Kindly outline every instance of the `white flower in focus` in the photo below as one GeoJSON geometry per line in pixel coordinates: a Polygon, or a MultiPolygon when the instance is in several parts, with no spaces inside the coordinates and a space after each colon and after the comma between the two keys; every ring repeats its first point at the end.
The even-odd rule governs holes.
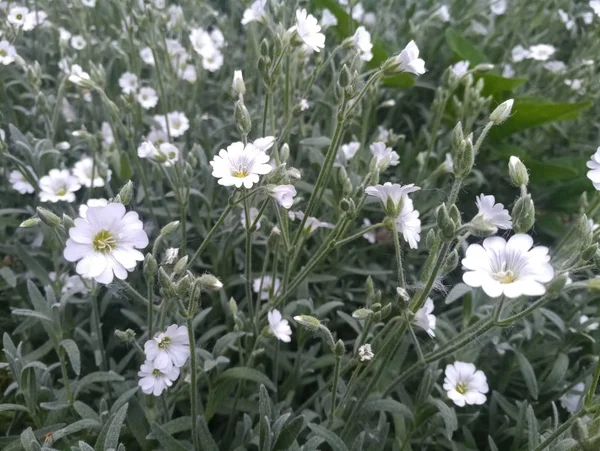
{"type": "Polygon", "coordinates": [[[455,76],[460,78],[464,76],[467,72],[470,64],[469,61],[460,61],[451,66],[451,69],[455,76]]]}
{"type": "Polygon", "coordinates": [[[529,58],[541,61],[546,61],[554,54],[556,50],[553,46],[545,44],[540,44],[531,46],[529,50],[529,54],[528,58],[529,58]]]}
{"type": "Polygon", "coordinates": [[[0,40],[0,64],[4,65],[8,65],[14,62],[17,54],[15,47],[11,45],[9,41],[5,40],[0,40]]]}
{"type": "MultiPolygon", "coordinates": [[[[585,329],[591,331],[597,330],[600,326],[599,322],[592,322],[586,326],[585,329]]],[[[579,319],[579,324],[584,324],[588,322],[590,318],[586,315],[582,314],[579,319]]]]}
{"type": "Polygon", "coordinates": [[[89,157],[84,157],[73,166],[73,173],[78,179],[80,183],[88,188],[92,186],[92,178],[94,187],[103,187],[105,184],[105,179],[100,176],[99,173],[100,169],[104,169],[106,173],[106,179],[109,181],[113,172],[98,162],[94,165],[93,159],[89,157]],[[92,170],[95,173],[92,175],[92,170]]]}
{"type": "Polygon", "coordinates": [[[358,52],[359,56],[362,61],[370,61],[373,57],[372,51],[373,45],[371,41],[371,34],[366,30],[364,26],[359,26],[354,34],[350,39],[353,44],[356,48],[358,52]]]}
{"type": "Polygon", "coordinates": [[[252,22],[265,22],[267,18],[266,7],[266,0],[255,0],[251,5],[251,6],[244,11],[243,16],[241,22],[242,26],[252,22]]]}
{"type": "Polygon", "coordinates": [[[600,17],[600,0],[591,0],[589,3],[590,8],[592,8],[592,9],[596,15],[600,17]]]}
{"type": "Polygon", "coordinates": [[[449,7],[446,5],[441,5],[435,14],[439,17],[442,22],[449,22],[451,18],[449,7]]]}
{"type": "Polygon", "coordinates": [[[283,319],[281,313],[276,309],[268,312],[268,316],[269,328],[272,334],[279,340],[287,343],[291,341],[291,335],[292,333],[291,328],[287,320],[283,319]]]}
{"type": "Polygon", "coordinates": [[[9,12],[7,18],[8,22],[15,26],[20,27],[25,23],[26,17],[29,12],[28,8],[24,7],[17,6],[12,8],[9,12]]]}
{"type": "Polygon", "coordinates": [[[87,211],[89,207],[102,207],[108,205],[108,200],[103,198],[98,198],[96,199],[89,199],[86,204],[83,204],[79,206],[78,212],[80,217],[85,219],[87,216],[87,211]]]}
{"type": "Polygon", "coordinates": [[[263,151],[258,149],[252,144],[245,145],[241,142],[235,142],[227,147],[227,149],[221,149],[218,156],[217,154],[210,163],[213,168],[212,175],[217,178],[220,185],[227,186],[234,186],[238,188],[244,187],[249,189],[255,184],[259,182],[259,175],[265,175],[272,171],[272,166],[268,164],[270,159],[268,155],[263,151]]]}
{"type": "Polygon", "coordinates": [[[467,404],[470,405],[479,405],[484,404],[487,399],[485,395],[489,390],[485,374],[480,370],[476,370],[475,364],[456,361],[454,364],[447,365],[445,372],[445,377],[443,387],[447,392],[448,397],[458,406],[463,407],[467,404]]]}
{"type": "Polygon", "coordinates": [[[577,411],[580,405],[582,399],[585,393],[585,385],[582,381],[574,386],[566,393],[560,398],[560,402],[563,408],[569,412],[573,413],[577,411]]]}
{"type": "Polygon", "coordinates": [[[143,393],[150,395],[151,394],[157,397],[161,395],[163,391],[172,386],[174,381],[179,377],[180,371],[179,367],[174,367],[168,372],[163,372],[156,368],[155,367],[153,362],[147,359],[141,366],[138,375],[141,379],[137,382],[143,393]]]}
{"type": "Polygon", "coordinates": [[[566,64],[561,61],[556,60],[554,61],[549,61],[544,64],[543,67],[549,71],[553,73],[563,72],[566,68],[566,64]]]}
{"type": "Polygon", "coordinates": [[[530,57],[531,53],[531,51],[527,49],[520,45],[516,45],[513,49],[512,48],[511,55],[513,62],[519,62],[530,57]]]}
{"type": "MultiPolygon", "coordinates": [[[[249,210],[249,221],[251,226],[255,221],[258,216],[259,212],[258,208],[253,207],[252,206],[249,210]]],[[[246,229],[246,216],[245,211],[243,208],[240,213],[240,220],[243,228],[246,229]]],[[[261,221],[260,218],[256,224],[256,230],[259,230],[261,225],[261,221]]]]}
{"type": "MultiPolygon", "coordinates": [[[[22,172],[17,170],[12,170],[9,175],[9,181],[13,189],[17,191],[21,194],[33,193],[35,191],[34,188],[22,172]]],[[[34,177],[32,169],[28,165],[27,170],[30,176],[34,177]]]]}
{"type": "Polygon", "coordinates": [[[505,14],[507,8],[507,4],[506,0],[492,0],[490,7],[491,12],[495,15],[499,16],[505,14]]]}
{"type": "Polygon", "coordinates": [[[147,87],[142,87],[136,95],[136,99],[143,108],[147,110],[152,108],[156,106],[158,102],[158,96],[156,92],[153,88],[147,87]]]}
{"type": "Polygon", "coordinates": [[[416,249],[420,240],[421,222],[419,218],[420,214],[417,210],[414,209],[413,202],[408,196],[402,203],[402,209],[396,218],[395,223],[398,230],[402,234],[404,239],[412,249],[416,249]]]}
{"type": "Polygon", "coordinates": [[[271,195],[277,202],[282,208],[289,209],[293,204],[294,198],[297,194],[296,188],[292,185],[280,185],[273,187],[270,191],[271,195]]]}
{"type": "Polygon", "coordinates": [[[331,11],[327,9],[323,9],[322,17],[320,23],[323,29],[334,26],[337,26],[338,22],[336,16],[331,13],[331,11]]]}
{"type": "Polygon", "coordinates": [[[78,179],[67,170],[51,169],[48,174],[40,179],[39,185],[41,190],[39,194],[41,202],[51,202],[55,203],[61,201],[71,202],[75,201],[75,192],[79,190],[81,186],[78,179]]]}
{"type": "Polygon", "coordinates": [[[307,13],[306,9],[300,9],[296,11],[296,25],[292,27],[292,31],[296,31],[298,35],[305,45],[308,50],[318,52],[325,47],[325,35],[321,31],[321,27],[315,17],[307,13]]]}
{"type": "Polygon", "coordinates": [[[362,362],[369,361],[374,357],[374,354],[372,350],[371,345],[367,343],[359,347],[358,353],[360,361],[362,362]]]}
{"type": "Polygon", "coordinates": [[[395,166],[399,164],[400,160],[398,153],[394,151],[383,142],[376,142],[370,145],[370,149],[373,155],[376,159],[376,163],[380,171],[384,171],[386,169],[390,166],[395,166]]]}
{"type": "Polygon", "coordinates": [[[583,87],[583,80],[581,79],[565,79],[564,82],[565,85],[569,86],[572,90],[576,91],[580,91],[583,87]]]}
{"type": "Polygon", "coordinates": [[[83,50],[86,46],[87,44],[83,36],[79,35],[76,35],[71,37],[70,42],[71,45],[74,49],[79,50],[83,50]]]}
{"type": "Polygon", "coordinates": [[[414,41],[410,41],[406,47],[397,55],[393,57],[393,59],[397,72],[407,72],[416,75],[421,75],[426,72],[424,59],[419,58],[419,49],[414,41]]]}
{"type": "Polygon", "coordinates": [[[420,190],[420,187],[414,185],[414,184],[403,185],[387,182],[382,185],[380,184],[374,186],[370,186],[365,189],[365,194],[372,196],[377,197],[381,202],[387,215],[392,217],[396,217],[399,215],[402,205],[408,198],[409,194],[420,190]]]}
{"type": "Polygon", "coordinates": [[[46,22],[48,15],[43,11],[33,11],[28,13],[25,19],[23,26],[23,31],[30,31],[36,28],[37,26],[42,25],[46,22]]]}
{"type": "Polygon", "coordinates": [[[513,68],[510,64],[506,64],[503,66],[502,77],[507,78],[511,78],[515,76],[515,72],[513,68]]]}
{"type": "MultiPolygon", "coordinates": [[[[367,240],[370,244],[375,244],[377,240],[376,230],[372,230],[363,234],[362,237],[367,240]]],[[[371,221],[367,218],[363,218],[363,225],[365,228],[370,226],[372,225],[371,221]]]]}
{"type": "Polygon", "coordinates": [[[573,29],[575,25],[575,21],[564,11],[562,9],[558,9],[558,14],[560,19],[563,23],[564,24],[566,29],[569,31],[573,29]]]}
{"type": "Polygon", "coordinates": [[[163,332],[157,334],[145,343],[144,350],[147,360],[152,361],[155,367],[163,372],[168,372],[174,367],[181,368],[186,362],[190,355],[190,348],[189,343],[188,330],[186,326],[179,326],[176,324],[172,324],[163,332]]]}
{"type": "Polygon", "coordinates": [[[478,213],[474,221],[478,220],[482,220],[490,224],[499,229],[507,230],[512,228],[512,221],[509,212],[505,209],[503,204],[499,203],[495,203],[495,197],[492,195],[486,195],[482,194],[476,198],[476,204],[478,208],[478,213]]]}
{"type": "Polygon", "coordinates": [[[138,249],[144,249],[148,244],[148,238],[138,214],[132,211],[126,212],[125,206],[119,203],[110,203],[105,206],[88,207],[86,217],[74,219],[75,225],[69,229],[69,235],[63,255],[70,262],[77,262],[76,272],[86,278],[92,278],[103,284],[110,284],[115,276],[122,280],[126,279],[129,271],[133,271],[138,261],[144,260],[144,256],[138,249]]]}
{"type": "Polygon", "coordinates": [[[269,275],[265,275],[262,279],[258,278],[253,280],[253,291],[258,294],[260,290],[260,300],[268,300],[270,297],[270,293],[277,293],[279,289],[281,283],[280,279],[276,278],[273,282],[273,277],[269,275]],[[260,285],[262,280],[262,286],[260,285]]]}
{"type": "Polygon", "coordinates": [[[414,323],[419,327],[426,331],[431,338],[435,338],[436,318],[432,313],[434,308],[433,300],[428,297],[425,303],[415,314],[414,319],[414,323]]]}
{"type": "Polygon", "coordinates": [[[121,75],[118,82],[122,92],[125,94],[133,94],[137,91],[138,87],[138,78],[134,73],[126,72],[121,75]]]}
{"type": "Polygon", "coordinates": [[[481,287],[488,296],[495,298],[503,294],[509,298],[516,298],[523,295],[530,296],[541,296],[547,291],[543,284],[551,281],[554,275],[554,271],[549,261],[548,248],[543,246],[533,247],[533,240],[528,234],[516,234],[507,241],[499,236],[484,239],[483,244],[470,244],[461,263],[466,270],[463,276],[463,282],[472,287],[481,287]]]}
{"type": "Polygon", "coordinates": [[[145,47],[141,49],[139,53],[142,60],[145,64],[151,65],[155,65],[154,57],[152,51],[150,47],[145,47]]]}
{"type": "Polygon", "coordinates": [[[590,170],[587,173],[587,177],[591,180],[596,190],[600,190],[600,147],[598,147],[595,153],[591,156],[589,161],[587,162],[587,166],[590,170]]]}

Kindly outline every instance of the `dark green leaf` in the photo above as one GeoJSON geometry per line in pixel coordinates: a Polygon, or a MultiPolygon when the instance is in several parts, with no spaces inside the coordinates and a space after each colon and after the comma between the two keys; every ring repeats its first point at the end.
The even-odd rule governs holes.
{"type": "Polygon", "coordinates": [[[444,422],[445,428],[446,438],[450,441],[452,438],[453,433],[458,429],[458,421],[455,410],[447,405],[442,400],[430,397],[429,402],[435,406],[438,410],[444,422]]]}
{"type": "Polygon", "coordinates": [[[276,388],[271,380],[263,373],[255,369],[247,367],[237,367],[226,370],[217,377],[217,382],[222,381],[227,379],[246,380],[252,381],[260,384],[264,384],[268,388],[273,391],[276,391],[276,388]]]}
{"type": "Polygon", "coordinates": [[[273,451],[284,451],[290,449],[303,428],[304,426],[304,416],[298,416],[289,421],[283,428],[273,448],[273,451]]]}
{"type": "Polygon", "coordinates": [[[448,28],[445,33],[445,38],[448,45],[453,52],[457,55],[459,59],[469,61],[471,65],[475,65],[487,62],[487,59],[481,50],[476,47],[458,31],[454,29],[448,28]]]}
{"type": "Polygon", "coordinates": [[[81,369],[81,365],[80,352],[78,347],[76,343],[71,339],[65,339],[60,342],[60,346],[64,348],[67,353],[69,360],[74,371],[79,376],[81,369]]]}
{"type": "Polygon", "coordinates": [[[166,450],[173,451],[187,451],[187,448],[177,440],[167,433],[162,427],[155,423],[151,425],[152,432],[158,441],[166,450]]]}
{"type": "Polygon", "coordinates": [[[203,451],[220,451],[210,432],[205,418],[203,415],[198,418],[198,430],[203,451]]]}
{"type": "Polygon", "coordinates": [[[538,387],[536,377],[533,368],[527,358],[522,354],[518,352],[515,352],[520,370],[523,377],[528,390],[531,395],[534,399],[538,399],[538,387]]]}
{"type": "Polygon", "coordinates": [[[313,423],[309,423],[308,426],[315,434],[325,440],[329,444],[333,451],[348,451],[348,449],[342,440],[338,435],[322,426],[313,423]]]}

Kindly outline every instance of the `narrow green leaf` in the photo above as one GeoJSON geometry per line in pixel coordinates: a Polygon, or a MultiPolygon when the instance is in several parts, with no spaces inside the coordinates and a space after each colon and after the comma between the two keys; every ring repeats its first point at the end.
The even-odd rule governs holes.
{"type": "Polygon", "coordinates": [[[12,314],[18,316],[22,316],[35,318],[41,321],[46,321],[44,322],[52,323],[53,322],[52,318],[51,318],[44,314],[33,310],[27,309],[16,308],[11,311],[12,314]]]}
{"type": "Polygon", "coordinates": [[[3,404],[0,404],[0,412],[7,411],[18,411],[27,412],[27,408],[24,406],[18,404],[14,404],[7,403],[3,404]]]}
{"type": "Polygon", "coordinates": [[[95,383],[123,382],[126,379],[124,377],[116,373],[111,371],[107,372],[97,372],[91,373],[85,376],[80,380],[76,383],[75,396],[77,396],[81,391],[84,388],[88,385],[95,383]]]}
{"type": "Polygon", "coordinates": [[[304,416],[298,416],[289,421],[283,428],[276,441],[273,448],[274,451],[284,451],[290,449],[303,428],[304,428],[304,416]]]}
{"type": "MultiPolygon", "coordinates": [[[[16,243],[15,248],[18,256],[23,262],[26,268],[32,272],[44,285],[53,285],[53,281],[49,278],[48,273],[39,262],[36,258],[32,257],[29,253],[20,243],[16,243]]],[[[29,282],[33,284],[30,280],[29,282]]]]}
{"type": "Polygon", "coordinates": [[[86,429],[98,429],[101,427],[101,423],[97,421],[89,419],[82,419],[70,424],[65,427],[58,430],[47,436],[44,444],[51,445],[62,438],[66,437],[70,435],[86,429]]]}
{"type": "Polygon", "coordinates": [[[270,423],[269,418],[265,416],[261,416],[260,422],[259,435],[259,451],[270,451],[271,447],[271,440],[272,442],[270,423]]]}
{"type": "Polygon", "coordinates": [[[529,405],[526,418],[527,418],[528,432],[528,449],[532,450],[536,448],[539,443],[539,437],[538,424],[533,407],[529,405]]]}
{"type": "Polygon", "coordinates": [[[101,421],[100,416],[89,406],[81,401],[75,401],[72,406],[82,419],[88,419],[93,420],[99,422],[101,421]]]}
{"type": "Polygon", "coordinates": [[[528,390],[531,395],[534,399],[538,399],[538,387],[536,377],[533,368],[530,363],[524,355],[518,352],[515,352],[520,370],[523,377],[528,390]]]}
{"type": "Polygon", "coordinates": [[[9,286],[13,288],[16,286],[17,282],[17,278],[14,272],[9,267],[5,266],[5,267],[0,268],[0,275],[6,282],[9,286]]]}
{"type": "Polygon", "coordinates": [[[267,388],[273,391],[276,391],[276,388],[271,380],[263,373],[255,369],[247,367],[237,367],[226,370],[217,377],[217,382],[222,381],[229,379],[243,380],[247,380],[255,382],[260,384],[264,384],[267,388]]]}
{"type": "Polygon", "coordinates": [[[65,339],[60,342],[60,346],[64,348],[67,353],[72,368],[76,375],[80,376],[81,367],[81,363],[80,352],[78,347],[76,343],[71,339],[65,339]]]}
{"type": "MultiPolygon", "coordinates": [[[[123,405],[106,425],[103,431],[106,430],[103,444],[96,442],[96,449],[102,448],[106,451],[117,448],[122,427],[124,423],[127,414],[128,404],[123,405]]],[[[100,441],[102,435],[97,439],[100,441]]]]}
{"type": "Polygon", "coordinates": [[[270,419],[272,414],[272,410],[271,401],[267,390],[263,384],[261,384],[259,390],[259,413],[261,418],[266,417],[270,419]]]}
{"type": "MultiPolygon", "coordinates": [[[[164,431],[170,435],[173,435],[180,432],[186,431],[191,429],[191,416],[183,416],[174,419],[166,423],[161,426],[164,431]]],[[[146,436],[146,439],[150,440],[157,439],[152,432],[146,436]]]]}
{"type": "Polygon", "coordinates": [[[455,410],[447,405],[442,400],[430,397],[429,402],[435,406],[438,410],[444,422],[445,428],[445,434],[447,439],[451,441],[453,433],[458,429],[458,421],[455,410]]]}
{"type": "Polygon", "coordinates": [[[186,447],[162,429],[163,428],[154,422],[151,426],[152,432],[156,438],[159,443],[167,450],[172,451],[187,451],[186,447]]]}
{"type": "Polygon", "coordinates": [[[27,427],[21,434],[20,438],[21,444],[25,451],[37,451],[41,449],[41,447],[31,427],[27,427]]]}
{"type": "Polygon", "coordinates": [[[95,451],[94,448],[85,442],[83,441],[79,441],[78,444],[80,451],[95,451]]]}
{"type": "Polygon", "coordinates": [[[198,418],[198,430],[200,438],[201,443],[204,451],[220,451],[210,432],[205,418],[203,415],[198,418]]]}
{"type": "Polygon", "coordinates": [[[464,283],[458,283],[451,290],[446,297],[445,302],[446,305],[450,304],[461,298],[466,294],[472,292],[472,288],[464,283]]]}
{"type": "Polygon", "coordinates": [[[329,444],[333,451],[348,451],[348,449],[342,440],[338,435],[322,426],[313,423],[309,423],[308,426],[316,435],[323,439],[329,444]]]}
{"type": "Polygon", "coordinates": [[[379,412],[383,411],[388,412],[394,415],[400,415],[412,421],[414,418],[412,411],[408,407],[401,403],[395,400],[390,398],[380,399],[369,400],[365,403],[363,407],[364,411],[369,412],[379,412]]]}

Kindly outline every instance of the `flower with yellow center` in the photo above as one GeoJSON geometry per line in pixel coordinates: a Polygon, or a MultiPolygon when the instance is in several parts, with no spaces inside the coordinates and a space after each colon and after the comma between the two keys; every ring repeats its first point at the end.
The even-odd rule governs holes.
{"type": "Polygon", "coordinates": [[[68,170],[51,169],[48,175],[42,177],[39,182],[40,190],[39,194],[41,202],[51,202],[55,203],[59,201],[73,202],[75,199],[75,192],[81,188],[81,185],[77,177],[73,176],[68,170]]]}
{"type": "Polygon", "coordinates": [[[449,398],[458,406],[462,407],[466,404],[471,405],[480,405],[486,402],[486,394],[489,390],[485,374],[480,370],[476,370],[475,364],[457,361],[453,364],[447,366],[445,370],[445,377],[443,387],[447,392],[449,398]]]}
{"type": "Polygon", "coordinates": [[[219,152],[210,163],[213,168],[212,175],[219,179],[218,183],[224,186],[234,186],[238,188],[244,187],[248,189],[259,182],[259,176],[271,172],[272,168],[268,163],[270,159],[264,150],[253,143],[244,145],[242,142],[235,142],[219,152]]]}

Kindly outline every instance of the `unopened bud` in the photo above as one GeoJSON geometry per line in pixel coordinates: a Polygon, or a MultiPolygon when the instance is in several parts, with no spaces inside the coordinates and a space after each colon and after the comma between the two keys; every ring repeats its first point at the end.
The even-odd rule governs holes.
{"type": "Polygon", "coordinates": [[[147,253],[144,259],[143,268],[143,274],[146,281],[149,284],[153,283],[156,276],[156,272],[158,267],[157,262],[153,255],[151,253],[147,253]]]}
{"type": "Polygon", "coordinates": [[[179,221],[174,221],[164,226],[161,230],[161,234],[162,236],[166,236],[176,231],[180,223],[179,221]]]}
{"type": "Polygon", "coordinates": [[[374,313],[371,309],[364,308],[360,308],[352,313],[352,317],[359,320],[366,319],[371,315],[374,313]]]}
{"type": "Polygon", "coordinates": [[[458,149],[461,145],[464,139],[464,136],[462,127],[462,123],[459,121],[456,125],[453,130],[452,139],[452,141],[454,148],[458,149]]]}
{"type": "Polygon", "coordinates": [[[434,230],[432,229],[430,229],[427,234],[425,242],[427,247],[431,249],[435,242],[436,238],[436,234],[434,230]]]}
{"type": "Polygon", "coordinates": [[[43,223],[52,228],[60,227],[61,221],[59,217],[51,211],[46,209],[42,207],[37,207],[36,211],[39,217],[43,223]]]}
{"type": "Polygon", "coordinates": [[[585,248],[591,244],[593,240],[593,231],[588,219],[584,213],[579,219],[575,231],[575,235],[577,238],[577,242],[579,249],[585,248]]]}
{"type": "Polygon", "coordinates": [[[494,65],[492,64],[487,63],[483,63],[475,66],[474,69],[475,72],[480,73],[488,72],[494,69],[494,65]]]}
{"type": "Polygon", "coordinates": [[[175,285],[175,289],[179,297],[183,299],[187,298],[190,293],[190,291],[193,281],[193,276],[189,272],[185,275],[179,279],[175,285]]]}
{"type": "Polygon", "coordinates": [[[20,225],[21,228],[29,228],[38,226],[40,222],[40,218],[36,217],[32,217],[22,222],[20,225]]]}
{"type": "Polygon", "coordinates": [[[178,260],[173,269],[173,274],[178,275],[184,272],[187,267],[187,265],[189,257],[187,255],[178,260]]]}
{"type": "Polygon", "coordinates": [[[116,330],[115,330],[114,334],[120,341],[125,342],[129,342],[135,339],[136,334],[132,329],[128,329],[124,331],[118,329],[116,330]]]}
{"type": "Polygon", "coordinates": [[[495,125],[499,125],[509,118],[514,102],[514,99],[510,99],[497,106],[495,110],[491,113],[489,118],[495,125]]]}
{"type": "Polygon", "coordinates": [[[568,273],[561,273],[554,278],[549,285],[547,291],[551,294],[555,295],[559,294],[566,284],[567,282],[568,277],[568,273]]]}
{"type": "Polygon", "coordinates": [[[243,78],[242,71],[240,70],[235,70],[234,73],[232,84],[232,91],[237,95],[244,95],[246,91],[246,87],[243,78]]]}
{"type": "Polygon", "coordinates": [[[401,287],[397,287],[396,290],[396,292],[399,298],[403,300],[404,302],[408,302],[410,298],[409,294],[407,290],[401,287]]]}
{"type": "Polygon", "coordinates": [[[453,166],[454,168],[454,172],[457,177],[466,177],[470,172],[473,166],[475,157],[471,133],[461,144],[461,145],[457,151],[453,166]]]}
{"type": "Polygon", "coordinates": [[[236,302],[234,298],[232,296],[229,301],[229,307],[230,311],[234,316],[236,315],[238,311],[238,307],[236,302]]]}
{"type": "Polygon", "coordinates": [[[174,297],[175,291],[173,283],[171,279],[164,269],[161,266],[158,270],[158,278],[159,284],[162,290],[163,290],[163,294],[167,297],[174,297]]]}
{"type": "Polygon", "coordinates": [[[584,262],[587,262],[591,260],[595,256],[598,251],[598,245],[599,244],[595,243],[583,250],[581,257],[584,262]]]}
{"type": "MultiPolygon", "coordinates": [[[[581,418],[577,418],[571,429],[572,434],[577,443],[583,447],[583,450],[587,450],[585,446],[587,444],[589,436],[587,428],[581,418]]],[[[574,447],[577,449],[579,447],[574,447]]]]}
{"type": "Polygon", "coordinates": [[[352,216],[355,214],[356,208],[354,201],[350,198],[343,198],[340,202],[340,209],[344,212],[348,213],[348,215],[352,216]]]}
{"type": "Polygon", "coordinates": [[[448,274],[458,267],[459,259],[458,251],[454,250],[447,256],[444,265],[442,269],[442,274],[448,274]]]}
{"type": "Polygon", "coordinates": [[[217,291],[223,288],[223,284],[218,278],[211,274],[207,273],[199,277],[198,279],[203,290],[208,291],[217,291]]]}
{"type": "Polygon", "coordinates": [[[513,228],[516,233],[525,233],[531,229],[535,221],[535,209],[534,204],[531,198],[531,195],[528,194],[519,198],[513,207],[511,214],[513,221],[513,228]]]}
{"type": "Polygon", "coordinates": [[[454,222],[450,217],[447,209],[445,204],[443,204],[438,208],[437,215],[437,225],[440,230],[442,239],[446,241],[450,241],[454,238],[455,234],[455,230],[456,226],[454,222]]]}
{"type": "Polygon", "coordinates": [[[62,219],[62,223],[66,230],[74,226],[74,221],[70,216],[63,213],[62,219]]]}
{"type": "Polygon", "coordinates": [[[120,199],[120,202],[124,205],[128,205],[131,201],[133,197],[133,183],[129,180],[121,189],[118,194],[120,199]]]}
{"type": "Polygon", "coordinates": [[[270,56],[269,55],[269,48],[268,41],[265,39],[264,38],[261,42],[260,47],[260,52],[261,56],[266,57],[270,56]]]}
{"type": "Polygon", "coordinates": [[[341,70],[338,81],[340,88],[345,89],[350,86],[351,80],[351,76],[348,67],[344,64],[341,70]]]}
{"type": "Polygon", "coordinates": [[[345,346],[342,340],[341,339],[336,342],[334,350],[336,356],[339,357],[343,356],[343,355],[345,351],[345,346]]]}
{"type": "Polygon", "coordinates": [[[373,297],[374,291],[374,286],[373,281],[371,276],[368,276],[365,283],[365,291],[367,298],[367,299],[371,299],[373,297]]]}
{"type": "Polygon", "coordinates": [[[461,214],[458,208],[454,203],[450,208],[449,210],[449,214],[451,218],[454,222],[457,227],[461,227],[462,221],[461,214]]]}
{"type": "Polygon", "coordinates": [[[238,100],[239,101],[235,102],[234,115],[237,126],[240,133],[244,135],[248,135],[252,127],[252,123],[251,119],[250,114],[245,106],[243,102],[238,100]]]}
{"type": "Polygon", "coordinates": [[[312,316],[306,315],[298,315],[293,318],[297,323],[312,332],[316,332],[318,330],[321,323],[318,319],[312,316]]]}
{"type": "Polygon", "coordinates": [[[518,157],[512,155],[509,160],[508,169],[509,167],[509,174],[511,181],[513,185],[518,187],[524,185],[528,185],[529,181],[529,177],[527,169],[518,157]]]}
{"type": "Polygon", "coordinates": [[[285,143],[281,146],[279,153],[280,153],[280,159],[282,162],[286,162],[289,158],[290,152],[289,144],[285,143]]]}

